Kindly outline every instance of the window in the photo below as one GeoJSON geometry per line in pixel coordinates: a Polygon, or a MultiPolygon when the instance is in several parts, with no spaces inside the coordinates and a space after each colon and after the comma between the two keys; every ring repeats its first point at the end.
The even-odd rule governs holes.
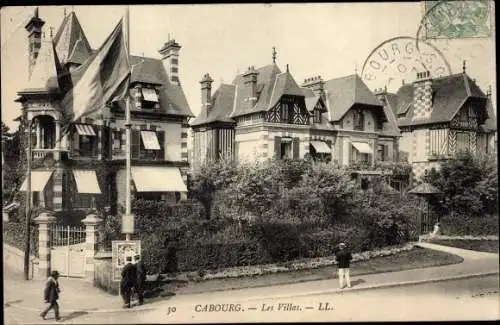
{"type": "Polygon", "coordinates": [[[164,131],[146,131],[132,130],[131,155],[133,159],[158,160],[165,160],[164,147],[164,131]],[[156,142],[157,141],[158,146],[155,146],[156,142]]]}
{"type": "Polygon", "coordinates": [[[320,110],[319,109],[315,109],[314,112],[314,123],[321,123],[321,114],[322,114],[320,110]]]}
{"type": "Polygon", "coordinates": [[[363,110],[357,109],[359,110],[355,110],[353,114],[353,126],[354,130],[363,131],[364,131],[364,115],[362,111],[363,110]]]}
{"type": "Polygon", "coordinates": [[[280,159],[292,159],[292,142],[290,141],[286,142],[281,142],[281,155],[280,159]]]}
{"type": "Polygon", "coordinates": [[[76,124],[76,132],[73,143],[74,147],[73,153],[77,156],[84,157],[94,157],[98,155],[98,140],[97,135],[95,131],[94,126],[90,125],[80,124],[76,124]]]}
{"type": "Polygon", "coordinates": [[[286,103],[281,103],[281,121],[284,122],[288,122],[289,120],[289,105],[286,103]]]}
{"type": "Polygon", "coordinates": [[[377,147],[377,159],[380,161],[385,161],[386,154],[386,146],[382,144],[379,144],[377,147]]]}

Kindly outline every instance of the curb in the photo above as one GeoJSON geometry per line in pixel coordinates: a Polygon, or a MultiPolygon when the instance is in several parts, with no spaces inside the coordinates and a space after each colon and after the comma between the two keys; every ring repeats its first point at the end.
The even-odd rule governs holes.
{"type": "MultiPolygon", "coordinates": [[[[354,287],[347,289],[341,289],[337,288],[332,290],[327,290],[304,293],[292,294],[295,297],[300,297],[318,295],[326,294],[331,293],[343,293],[366,291],[375,289],[401,287],[423,284],[428,283],[432,283],[466,279],[486,276],[497,275],[500,273],[499,271],[489,271],[491,272],[476,273],[460,275],[448,277],[430,279],[401,282],[394,283],[376,284],[368,286],[360,287],[354,287]]],[[[291,293],[286,295],[279,295],[264,297],[251,298],[249,301],[255,300],[268,299],[285,298],[290,297],[291,293]]]]}

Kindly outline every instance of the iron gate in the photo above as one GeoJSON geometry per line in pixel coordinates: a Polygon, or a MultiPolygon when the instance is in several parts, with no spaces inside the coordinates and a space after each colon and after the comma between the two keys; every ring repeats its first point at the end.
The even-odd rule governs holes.
{"type": "Polygon", "coordinates": [[[84,277],[85,275],[84,269],[85,263],[85,242],[86,236],[85,231],[85,227],[57,225],[54,225],[52,228],[52,233],[50,245],[51,249],[51,269],[59,272],[61,276],[74,277],[84,277]]]}

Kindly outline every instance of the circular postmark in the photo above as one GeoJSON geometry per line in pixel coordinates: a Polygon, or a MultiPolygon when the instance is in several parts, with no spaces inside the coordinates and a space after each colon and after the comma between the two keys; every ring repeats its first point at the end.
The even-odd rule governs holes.
{"type": "Polygon", "coordinates": [[[411,82],[415,80],[418,72],[422,72],[429,71],[432,77],[438,77],[451,74],[451,69],[449,64],[439,49],[432,45],[424,41],[420,41],[420,45],[417,50],[417,39],[407,36],[403,36],[390,39],[383,42],[374,49],[368,56],[363,65],[361,76],[363,80],[370,89],[385,87],[393,91],[400,87],[405,82],[411,82]]]}

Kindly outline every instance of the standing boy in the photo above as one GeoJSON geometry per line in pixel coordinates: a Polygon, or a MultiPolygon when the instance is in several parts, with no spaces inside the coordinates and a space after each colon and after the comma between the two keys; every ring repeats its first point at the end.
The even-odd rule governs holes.
{"type": "Polygon", "coordinates": [[[350,279],[350,262],[352,258],[351,252],[347,249],[345,243],[340,243],[338,252],[336,254],[336,258],[338,265],[338,273],[339,279],[340,289],[344,289],[344,277],[348,288],[352,287],[351,286],[350,279]]]}
{"type": "Polygon", "coordinates": [[[49,303],[49,305],[40,315],[44,321],[48,312],[52,309],[54,310],[56,320],[60,320],[59,307],[57,301],[59,297],[60,290],[58,280],[59,274],[57,270],[53,270],[50,277],[47,279],[45,288],[44,293],[44,299],[46,303],[49,303]]]}

